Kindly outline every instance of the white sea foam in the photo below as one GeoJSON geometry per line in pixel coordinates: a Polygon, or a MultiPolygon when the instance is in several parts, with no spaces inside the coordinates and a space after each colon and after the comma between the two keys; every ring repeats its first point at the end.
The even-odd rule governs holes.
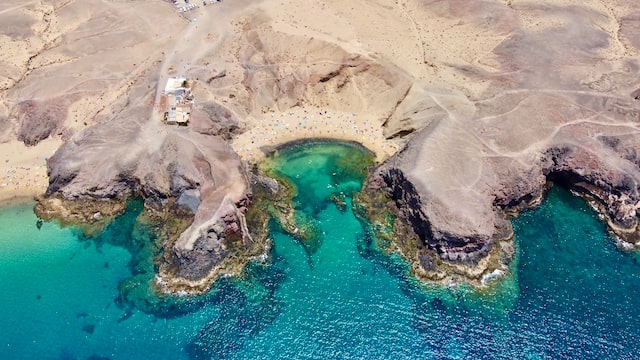
{"type": "Polygon", "coordinates": [[[490,282],[496,279],[503,277],[505,274],[505,272],[499,269],[495,269],[495,270],[489,273],[483,275],[482,278],[481,282],[482,286],[486,286],[488,282],[490,282]]]}

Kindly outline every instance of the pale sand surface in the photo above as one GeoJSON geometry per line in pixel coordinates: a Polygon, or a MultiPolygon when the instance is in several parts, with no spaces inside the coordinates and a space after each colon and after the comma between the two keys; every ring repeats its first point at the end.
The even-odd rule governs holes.
{"type": "MultiPolygon", "coordinates": [[[[162,89],[167,76],[205,77],[226,71],[227,75],[209,96],[200,96],[196,101],[221,101],[239,116],[247,132],[234,139],[231,146],[248,162],[259,161],[265,154],[259,149],[303,138],[327,137],[356,141],[376,152],[379,161],[388,158],[399,146],[392,141],[384,139],[381,132],[381,112],[359,94],[357,87],[333,97],[328,96],[302,108],[274,107],[270,113],[257,108],[247,110],[226,102],[225,88],[241,97],[244,68],[237,65],[249,61],[242,56],[243,33],[287,34],[282,44],[268,44],[274,47],[270,65],[282,67],[281,77],[285,77],[314,62],[325,61],[329,63],[342,60],[335,49],[326,49],[324,56],[307,57],[306,50],[292,47],[297,38],[313,39],[336,45],[350,53],[394,64],[410,79],[440,89],[456,89],[472,99],[485,91],[490,81],[467,78],[459,67],[468,66],[501,74],[493,50],[520,26],[537,31],[562,26],[565,20],[548,14],[541,5],[542,16],[524,1],[481,1],[476,3],[460,1],[338,1],[312,2],[301,0],[227,1],[196,9],[180,16],[169,2],[154,0],[140,2],[60,1],[28,2],[9,0],[0,4],[0,21],[7,25],[0,33],[0,120],[6,116],[14,124],[8,128],[0,127],[0,138],[2,153],[0,175],[8,177],[0,182],[0,200],[20,195],[31,196],[44,188],[40,181],[34,186],[32,175],[40,176],[45,173],[42,162],[61,141],[58,134],[55,141],[28,148],[12,140],[18,124],[11,116],[12,107],[25,100],[43,101],[44,107],[56,104],[62,108],[57,114],[63,123],[55,133],[76,134],[99,121],[111,121],[126,107],[140,104],[140,94],[130,94],[133,83],[148,78],[160,81],[148,85],[148,89],[162,89]]],[[[614,34],[618,29],[617,19],[634,12],[623,2],[553,0],[540,2],[550,6],[580,5],[610,16],[599,18],[600,26],[614,34]]],[[[624,51],[624,46],[619,41],[613,43],[613,50],[624,51]]]]}
{"type": "Polygon", "coordinates": [[[12,203],[32,200],[33,197],[44,193],[47,187],[48,183],[46,163],[45,159],[51,156],[62,143],[59,139],[48,139],[33,147],[27,147],[22,143],[14,140],[9,142],[0,144],[0,204],[12,203]]]}
{"type": "Polygon", "coordinates": [[[358,142],[375,153],[377,162],[384,161],[398,150],[397,144],[384,138],[380,125],[365,114],[337,112],[320,108],[304,108],[296,107],[286,112],[270,112],[257,119],[251,119],[250,124],[251,128],[234,139],[232,143],[233,148],[243,159],[250,163],[256,163],[263,159],[266,154],[265,150],[294,141],[303,139],[326,138],[337,139],[358,142]]]}
{"type": "Polygon", "coordinates": [[[167,28],[177,29],[187,22],[175,12],[170,4],[163,1],[121,2],[83,1],[34,1],[28,2],[9,0],[0,3],[0,57],[0,203],[23,202],[45,192],[48,183],[45,159],[51,156],[64,140],[101,121],[109,121],[122,111],[123,107],[136,105],[136,95],[129,98],[132,85],[162,58],[159,49],[174,41],[172,32],[163,31],[167,28]],[[30,100],[36,109],[33,123],[58,122],[49,138],[30,148],[16,140],[23,118],[18,106],[30,100]]]}
{"type": "MultiPolygon", "coordinates": [[[[554,163],[553,171],[577,170],[581,174],[596,174],[613,188],[637,189],[639,116],[640,5],[634,0],[323,0],[228,0],[180,14],[169,1],[42,0],[34,1],[2,0],[0,6],[0,202],[27,199],[44,192],[47,181],[44,161],[63,141],[67,141],[50,161],[55,192],[66,197],[116,197],[136,185],[155,202],[195,187],[201,201],[192,224],[173,245],[177,255],[211,262],[211,250],[221,248],[219,220],[243,219],[238,206],[250,187],[245,165],[229,148],[250,164],[258,163],[273,147],[301,139],[332,138],[358,142],[376,153],[378,162],[389,159],[377,172],[398,168],[419,196],[420,209],[411,208],[412,216],[423,214],[435,239],[461,239],[442,251],[442,259],[468,259],[457,255],[480,254],[505,232],[503,208],[537,197],[547,182],[548,156],[562,155],[560,149],[575,149],[576,155],[554,163]],[[191,78],[195,100],[189,128],[165,127],[154,108],[168,76],[191,78]]],[[[640,203],[637,190],[603,201],[617,213],[637,219],[640,203]]],[[[242,233],[250,233],[241,220],[242,233]]]]}

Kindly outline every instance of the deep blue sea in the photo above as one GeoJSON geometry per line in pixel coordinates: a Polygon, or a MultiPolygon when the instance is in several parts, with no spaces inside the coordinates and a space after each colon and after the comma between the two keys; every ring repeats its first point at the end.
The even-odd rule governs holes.
{"type": "Polygon", "coordinates": [[[448,288],[420,285],[407,273],[405,264],[397,257],[384,255],[375,248],[367,231],[352,211],[351,195],[359,189],[363,178],[345,171],[358,148],[350,145],[317,143],[297,146],[279,154],[278,170],[299,189],[294,205],[302,218],[319,233],[319,242],[312,250],[272,225],[274,247],[269,264],[251,264],[241,278],[220,280],[211,292],[202,297],[160,302],[163,306],[135,306],[131,298],[148,296],[149,265],[140,260],[140,250],[149,236],[135,224],[136,204],[99,237],[87,239],[74,230],[45,222],[39,229],[30,204],[0,208],[0,359],[248,359],[297,358],[330,359],[636,359],[640,357],[640,255],[618,250],[605,227],[583,200],[558,187],[552,189],[545,204],[514,219],[518,252],[513,274],[490,289],[478,292],[461,285],[448,288]],[[345,196],[346,208],[340,210],[329,195],[345,196]]]}

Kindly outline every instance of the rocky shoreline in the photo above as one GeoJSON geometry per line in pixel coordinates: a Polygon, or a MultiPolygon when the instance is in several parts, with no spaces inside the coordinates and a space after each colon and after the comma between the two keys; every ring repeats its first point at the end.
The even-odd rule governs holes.
{"type": "Polygon", "coordinates": [[[551,182],[568,188],[591,201],[625,249],[640,247],[638,216],[640,209],[640,136],[638,4],[574,4],[483,1],[475,5],[453,0],[396,3],[382,11],[378,4],[349,8],[338,3],[313,5],[318,14],[298,10],[312,5],[295,1],[298,7],[269,0],[257,4],[223,3],[216,12],[198,8],[198,22],[183,22],[170,7],[165,9],[145,3],[109,4],[108,9],[132,24],[129,48],[120,46],[121,33],[104,42],[90,38],[111,34],[112,26],[100,21],[105,4],[77,2],[45,10],[46,17],[24,14],[25,33],[8,36],[9,44],[22,44],[32,49],[18,56],[13,74],[2,88],[0,111],[0,142],[20,138],[26,146],[35,146],[48,136],[65,142],[48,161],[49,187],[35,209],[41,217],[76,224],[88,224],[87,232],[97,231],[126,208],[126,200],[135,196],[145,200],[145,213],[160,232],[157,283],[167,292],[203,292],[222,274],[238,274],[249,259],[262,258],[270,247],[264,231],[267,214],[279,218],[284,229],[296,234],[295,215],[286,199],[290,196],[261,174],[250,160],[262,158],[275,145],[302,138],[325,137],[356,141],[373,150],[379,162],[365,185],[361,209],[383,233],[392,250],[402,253],[419,277],[444,282],[461,280],[479,286],[509,269],[514,254],[510,216],[539,204],[551,182]],[[185,76],[193,80],[194,103],[188,127],[169,127],[153,117],[160,80],[168,76],[185,76]],[[165,22],[150,23],[132,13],[131,7],[155,13],[175,30],[167,34],[165,22]],[[92,15],[82,21],[68,16],[75,10],[92,15]],[[383,24],[398,31],[381,31],[370,24],[383,24]],[[325,19],[336,23],[335,31],[327,29],[325,19]],[[28,31],[33,23],[48,31],[28,31]],[[58,26],[73,19],[75,26],[58,26]]]}
{"type": "Polygon", "coordinates": [[[486,277],[497,270],[503,273],[508,273],[515,253],[512,228],[506,217],[501,230],[492,238],[475,237],[465,238],[455,238],[447,234],[443,236],[430,226],[429,220],[421,209],[421,195],[399,170],[391,169],[388,173],[373,175],[366,184],[362,195],[358,197],[360,211],[365,219],[374,224],[373,231],[375,238],[385,238],[387,246],[381,246],[388,252],[398,252],[409,264],[412,272],[419,280],[446,285],[467,283],[477,287],[484,287],[486,277]],[[373,209],[385,209],[382,213],[373,209]]]}
{"type": "MultiPolygon", "coordinates": [[[[516,184],[493,199],[493,210],[497,214],[490,232],[476,232],[462,237],[456,230],[458,224],[433,222],[429,215],[429,196],[403,167],[404,159],[412,151],[410,143],[401,153],[373,169],[356,201],[358,213],[371,224],[377,239],[384,240],[383,251],[400,253],[409,263],[414,275],[423,280],[447,285],[464,282],[482,288],[493,278],[508,274],[514,256],[513,231],[509,218],[540,204],[549,188],[555,184],[565,187],[586,198],[603,216],[613,234],[620,239],[619,245],[626,249],[640,247],[636,208],[640,201],[632,186],[633,180],[627,173],[608,168],[591,154],[574,148],[553,148],[541,154],[538,168],[542,180],[525,186],[531,191],[521,192],[524,184],[516,184]],[[574,167],[577,161],[581,165],[579,174],[574,167]],[[591,155],[589,162],[583,160],[591,155]]],[[[290,185],[280,183],[256,166],[245,174],[251,185],[251,191],[215,222],[209,223],[206,231],[187,249],[176,246],[179,239],[193,223],[197,209],[182,200],[186,195],[193,196],[198,204],[201,200],[192,189],[182,189],[181,193],[161,194],[155,189],[138,188],[139,180],[120,178],[121,185],[111,184],[119,196],[99,198],[89,195],[66,199],[56,186],[61,181],[52,168],[50,192],[38,199],[36,214],[45,220],[58,219],[64,224],[79,225],[89,234],[98,232],[125,209],[128,196],[139,196],[145,200],[145,221],[153,224],[164,252],[155,259],[159,269],[155,283],[161,293],[204,293],[221,276],[239,275],[250,260],[266,261],[271,249],[267,226],[269,219],[276,219],[284,230],[305,241],[310,234],[303,233],[296,223],[291,200],[293,195],[290,185]]]]}
{"type": "MultiPolygon", "coordinates": [[[[161,193],[158,189],[143,187],[139,178],[118,176],[118,180],[108,185],[117,190],[111,195],[86,193],[65,197],[65,192],[60,190],[69,183],[60,179],[56,169],[50,168],[51,185],[48,192],[36,199],[35,213],[42,219],[48,221],[57,221],[63,225],[77,227],[88,237],[97,236],[118,216],[124,213],[131,198],[143,199],[144,209],[136,221],[146,224],[153,230],[159,250],[153,260],[157,269],[153,284],[157,294],[201,294],[209,290],[218,277],[239,276],[250,261],[267,261],[270,255],[271,241],[268,237],[268,224],[271,219],[276,220],[282,228],[305,243],[311,240],[312,235],[305,232],[296,222],[292,205],[293,192],[291,186],[263,174],[269,170],[255,168],[245,174],[251,189],[240,201],[225,209],[225,213],[217,214],[217,221],[205,223],[205,230],[198,231],[199,236],[189,249],[179,245],[180,238],[194,225],[198,208],[203,200],[194,189],[187,188],[175,193],[161,193]],[[194,204],[183,200],[187,195],[193,197],[194,204]]],[[[54,167],[57,163],[55,156],[49,164],[54,167]]]]}
{"type": "MultiPolygon", "coordinates": [[[[576,195],[585,198],[601,216],[622,249],[640,249],[640,233],[637,209],[640,204],[637,185],[638,181],[630,172],[608,166],[599,160],[597,155],[578,148],[552,148],[540,155],[538,169],[541,173],[529,179],[545,179],[525,186],[530,191],[522,191],[524,185],[516,183],[495,196],[493,206],[497,215],[489,232],[478,232],[463,236],[455,233],[459,224],[448,222],[434,224],[428,214],[429,192],[418,188],[420,182],[407,179],[407,167],[403,167],[402,153],[377,168],[367,182],[362,196],[363,210],[374,222],[383,223],[388,213],[381,214],[367,209],[388,209],[397,220],[392,224],[397,230],[389,238],[394,250],[398,251],[411,263],[414,274],[420,278],[445,284],[464,282],[483,287],[485,277],[498,271],[506,274],[514,255],[513,232],[509,217],[533,208],[541,203],[550,187],[556,185],[569,189],[576,195]]],[[[379,236],[385,235],[378,231],[379,236]]]]}

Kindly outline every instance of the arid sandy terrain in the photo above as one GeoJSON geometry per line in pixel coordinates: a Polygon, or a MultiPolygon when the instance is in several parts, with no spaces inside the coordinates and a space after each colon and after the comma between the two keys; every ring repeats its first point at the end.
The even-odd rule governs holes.
{"type": "MultiPolygon", "coordinates": [[[[410,188],[419,207],[405,214],[425,250],[407,257],[415,260],[435,257],[474,268],[465,275],[476,279],[497,269],[495,263],[480,264],[487,254],[509,253],[510,225],[504,214],[531,206],[543,193],[548,180],[558,181],[593,198],[615,232],[632,246],[639,240],[637,212],[640,207],[640,5],[623,0],[567,0],[521,1],[517,0],[275,1],[226,0],[181,13],[167,0],[115,1],[99,0],[5,1],[0,6],[0,180],[0,201],[43,194],[60,199],[105,199],[140,194],[157,203],[196,197],[195,221],[176,241],[175,252],[184,264],[194,251],[216,256],[205,267],[208,272],[224,254],[219,226],[235,223],[247,241],[243,212],[251,196],[248,169],[276,145],[300,138],[322,137],[358,141],[375,152],[380,165],[368,188],[397,195],[410,188]],[[158,114],[158,101],[167,78],[181,75],[193,80],[194,108],[187,128],[165,125],[158,114]],[[43,159],[50,159],[47,181],[43,159]]],[[[405,198],[396,197],[400,213],[405,198]]]]}

